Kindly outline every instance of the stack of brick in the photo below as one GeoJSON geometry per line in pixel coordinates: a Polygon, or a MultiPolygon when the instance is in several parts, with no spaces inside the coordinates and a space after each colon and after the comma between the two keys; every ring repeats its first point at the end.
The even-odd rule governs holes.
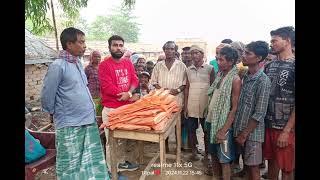
{"type": "Polygon", "coordinates": [[[28,101],[35,101],[39,100],[41,91],[43,84],[43,80],[47,71],[48,67],[44,65],[40,66],[29,64],[31,65],[25,65],[25,100],[28,101]]]}
{"type": "Polygon", "coordinates": [[[47,71],[49,63],[52,63],[57,56],[57,51],[49,47],[46,43],[42,41],[37,37],[33,35],[27,30],[25,30],[25,101],[27,102],[38,101],[39,99],[43,84],[43,80],[47,71]]]}

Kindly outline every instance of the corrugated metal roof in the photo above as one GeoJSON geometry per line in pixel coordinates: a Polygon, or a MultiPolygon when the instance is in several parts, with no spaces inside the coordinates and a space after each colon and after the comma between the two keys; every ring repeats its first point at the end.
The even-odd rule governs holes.
{"type": "MultiPolygon", "coordinates": [[[[126,43],[125,41],[125,47],[133,52],[162,52],[162,45],[151,44],[139,43],[126,43]]],[[[87,48],[85,54],[85,55],[89,55],[91,51],[96,50],[97,50],[104,55],[105,55],[109,54],[108,43],[107,41],[91,41],[87,40],[86,43],[87,48]]],[[[55,39],[53,38],[42,38],[42,40],[46,42],[51,48],[55,48],[56,44],[55,43],[55,39]]],[[[60,42],[59,44],[59,48],[61,49],[60,42]]]]}
{"type": "Polygon", "coordinates": [[[53,59],[25,59],[25,64],[38,64],[47,63],[51,63],[55,60],[53,59]]]}
{"type": "Polygon", "coordinates": [[[25,30],[25,64],[30,64],[48,62],[52,62],[52,59],[56,58],[58,55],[57,51],[56,51],[43,41],[32,34],[31,33],[31,32],[26,29],[25,30]]]}

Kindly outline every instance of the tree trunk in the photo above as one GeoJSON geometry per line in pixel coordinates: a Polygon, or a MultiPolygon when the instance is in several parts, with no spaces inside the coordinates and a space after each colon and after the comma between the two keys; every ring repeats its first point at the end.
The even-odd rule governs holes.
{"type": "Polygon", "coordinates": [[[52,14],[53,22],[55,35],[56,43],[56,48],[58,52],[59,50],[59,45],[57,33],[57,29],[56,24],[54,11],[53,0],[51,0],[51,4],[52,14]]]}

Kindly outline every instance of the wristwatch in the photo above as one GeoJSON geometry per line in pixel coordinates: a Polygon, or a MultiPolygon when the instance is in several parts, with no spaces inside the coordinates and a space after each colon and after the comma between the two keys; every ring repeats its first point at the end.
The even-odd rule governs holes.
{"type": "Polygon", "coordinates": [[[177,88],[178,93],[182,92],[181,91],[180,88],[177,88]]]}
{"type": "Polygon", "coordinates": [[[129,91],[128,90],[129,98],[131,98],[132,97],[132,93],[129,91]]]}

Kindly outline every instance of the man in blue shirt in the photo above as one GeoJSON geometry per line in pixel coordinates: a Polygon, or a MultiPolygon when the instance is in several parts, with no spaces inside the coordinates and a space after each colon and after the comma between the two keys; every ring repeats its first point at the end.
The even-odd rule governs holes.
{"type": "Polygon", "coordinates": [[[96,117],[95,106],[89,90],[87,86],[88,82],[79,58],[84,54],[86,48],[85,39],[85,34],[81,31],[72,27],[64,29],[60,36],[60,39],[63,49],[60,53],[58,58],[49,66],[48,71],[44,79],[44,84],[41,95],[41,101],[43,110],[49,113],[53,118],[56,130],[56,148],[57,152],[56,167],[57,179],[110,179],[103,153],[103,150],[96,121],[96,117]]]}

